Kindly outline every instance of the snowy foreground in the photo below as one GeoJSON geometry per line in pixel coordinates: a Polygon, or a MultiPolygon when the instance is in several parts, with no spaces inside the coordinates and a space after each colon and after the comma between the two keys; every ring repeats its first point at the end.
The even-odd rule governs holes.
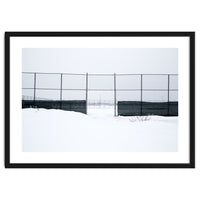
{"type": "Polygon", "coordinates": [[[113,112],[109,109],[89,110],[88,115],[76,112],[56,110],[36,109],[23,109],[22,114],[23,126],[22,124],[23,134],[22,138],[23,150],[25,152],[174,152],[178,151],[178,117],[163,117],[159,116],[141,117],[113,117],[113,112]]]}

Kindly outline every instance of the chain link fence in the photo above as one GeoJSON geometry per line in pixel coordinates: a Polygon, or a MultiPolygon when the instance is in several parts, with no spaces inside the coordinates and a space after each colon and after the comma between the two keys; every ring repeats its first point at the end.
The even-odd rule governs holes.
{"type": "Polygon", "coordinates": [[[130,116],[141,115],[153,115],[174,116],[178,115],[178,74],[99,74],[92,74],[54,73],[48,73],[22,72],[22,108],[34,107],[41,108],[51,108],[75,111],[87,113],[88,106],[92,105],[105,104],[113,106],[113,111],[115,116],[120,115],[130,116]]]}

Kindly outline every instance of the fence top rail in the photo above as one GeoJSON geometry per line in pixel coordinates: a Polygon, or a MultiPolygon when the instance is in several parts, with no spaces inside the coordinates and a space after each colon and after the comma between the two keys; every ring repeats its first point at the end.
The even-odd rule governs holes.
{"type": "Polygon", "coordinates": [[[167,75],[178,76],[178,74],[159,74],[151,73],[153,74],[148,73],[138,74],[137,73],[135,74],[129,73],[131,74],[115,73],[105,73],[107,74],[103,73],[105,74],[97,73],[99,74],[95,73],[96,74],[92,73],[62,73],[46,72],[21,72],[24,74],[49,74],[62,75],[60,74],[65,75],[81,75],[96,76],[114,76],[114,74],[117,76],[121,76],[136,75],[136,76],[143,75],[167,75]]]}
{"type": "MultiPolygon", "coordinates": [[[[120,91],[141,91],[141,88],[138,89],[134,88],[136,89],[131,88],[133,89],[119,89],[115,88],[117,89],[112,88],[108,89],[102,88],[90,88],[86,90],[91,91],[115,91],[113,90],[120,91]]],[[[30,88],[32,87],[27,88],[29,87],[25,88],[24,87],[21,89],[26,90],[24,89],[31,90],[35,89],[38,90],[60,90],[60,88],[30,88]]],[[[142,89],[142,91],[178,91],[178,89],[142,89]]],[[[87,89],[80,88],[76,88],[72,89],[68,88],[62,88],[62,91],[69,90],[74,91],[78,90],[76,91],[84,91],[87,89]]]]}
{"type": "Polygon", "coordinates": [[[136,76],[141,75],[165,75],[163,76],[173,75],[178,76],[178,74],[150,74],[145,73],[141,74],[116,74],[116,76],[120,76],[133,75],[138,75],[136,76]]]}

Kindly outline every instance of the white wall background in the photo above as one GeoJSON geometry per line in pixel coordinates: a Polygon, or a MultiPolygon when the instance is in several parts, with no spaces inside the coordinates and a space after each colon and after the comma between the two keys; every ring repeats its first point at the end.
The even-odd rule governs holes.
{"type": "MultiPolygon", "coordinates": [[[[0,163],[0,198],[4,200],[18,199],[22,200],[43,199],[57,199],[61,200],[65,199],[143,199],[153,200],[186,199],[200,199],[200,193],[199,189],[200,181],[200,160],[198,156],[200,152],[198,131],[199,132],[199,125],[196,130],[196,169],[4,169],[4,100],[1,98],[0,110],[2,111],[0,117],[1,134],[0,163]]],[[[116,0],[107,0],[97,1],[87,0],[83,1],[79,0],[72,1],[60,0],[56,1],[36,0],[31,2],[23,0],[13,1],[2,0],[0,3],[0,32],[1,38],[0,42],[1,78],[1,95],[3,98],[4,84],[4,32],[7,31],[196,31],[196,66],[198,66],[198,51],[200,31],[199,30],[199,20],[200,14],[197,0],[186,1],[180,0],[175,1],[171,0],[165,1],[154,0],[150,1],[146,0],[137,1],[129,0],[120,1],[116,0]]],[[[196,93],[197,103],[200,99],[200,94],[196,93]]],[[[196,107],[197,112],[200,111],[199,105],[196,107]]],[[[195,84],[200,84],[200,78],[195,84]]],[[[197,67],[196,74],[200,73],[197,67]]],[[[200,120],[198,116],[196,122],[200,120]]]]}

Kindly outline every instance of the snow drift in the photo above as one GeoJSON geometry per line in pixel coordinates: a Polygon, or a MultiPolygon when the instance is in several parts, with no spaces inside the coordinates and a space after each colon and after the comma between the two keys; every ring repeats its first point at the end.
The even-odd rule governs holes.
{"type": "Polygon", "coordinates": [[[147,118],[127,117],[114,117],[107,112],[100,110],[98,112],[90,111],[88,115],[76,112],[57,110],[35,109],[23,109],[22,112],[22,150],[25,152],[174,152],[178,151],[178,117],[171,117],[151,116],[147,118]]]}

